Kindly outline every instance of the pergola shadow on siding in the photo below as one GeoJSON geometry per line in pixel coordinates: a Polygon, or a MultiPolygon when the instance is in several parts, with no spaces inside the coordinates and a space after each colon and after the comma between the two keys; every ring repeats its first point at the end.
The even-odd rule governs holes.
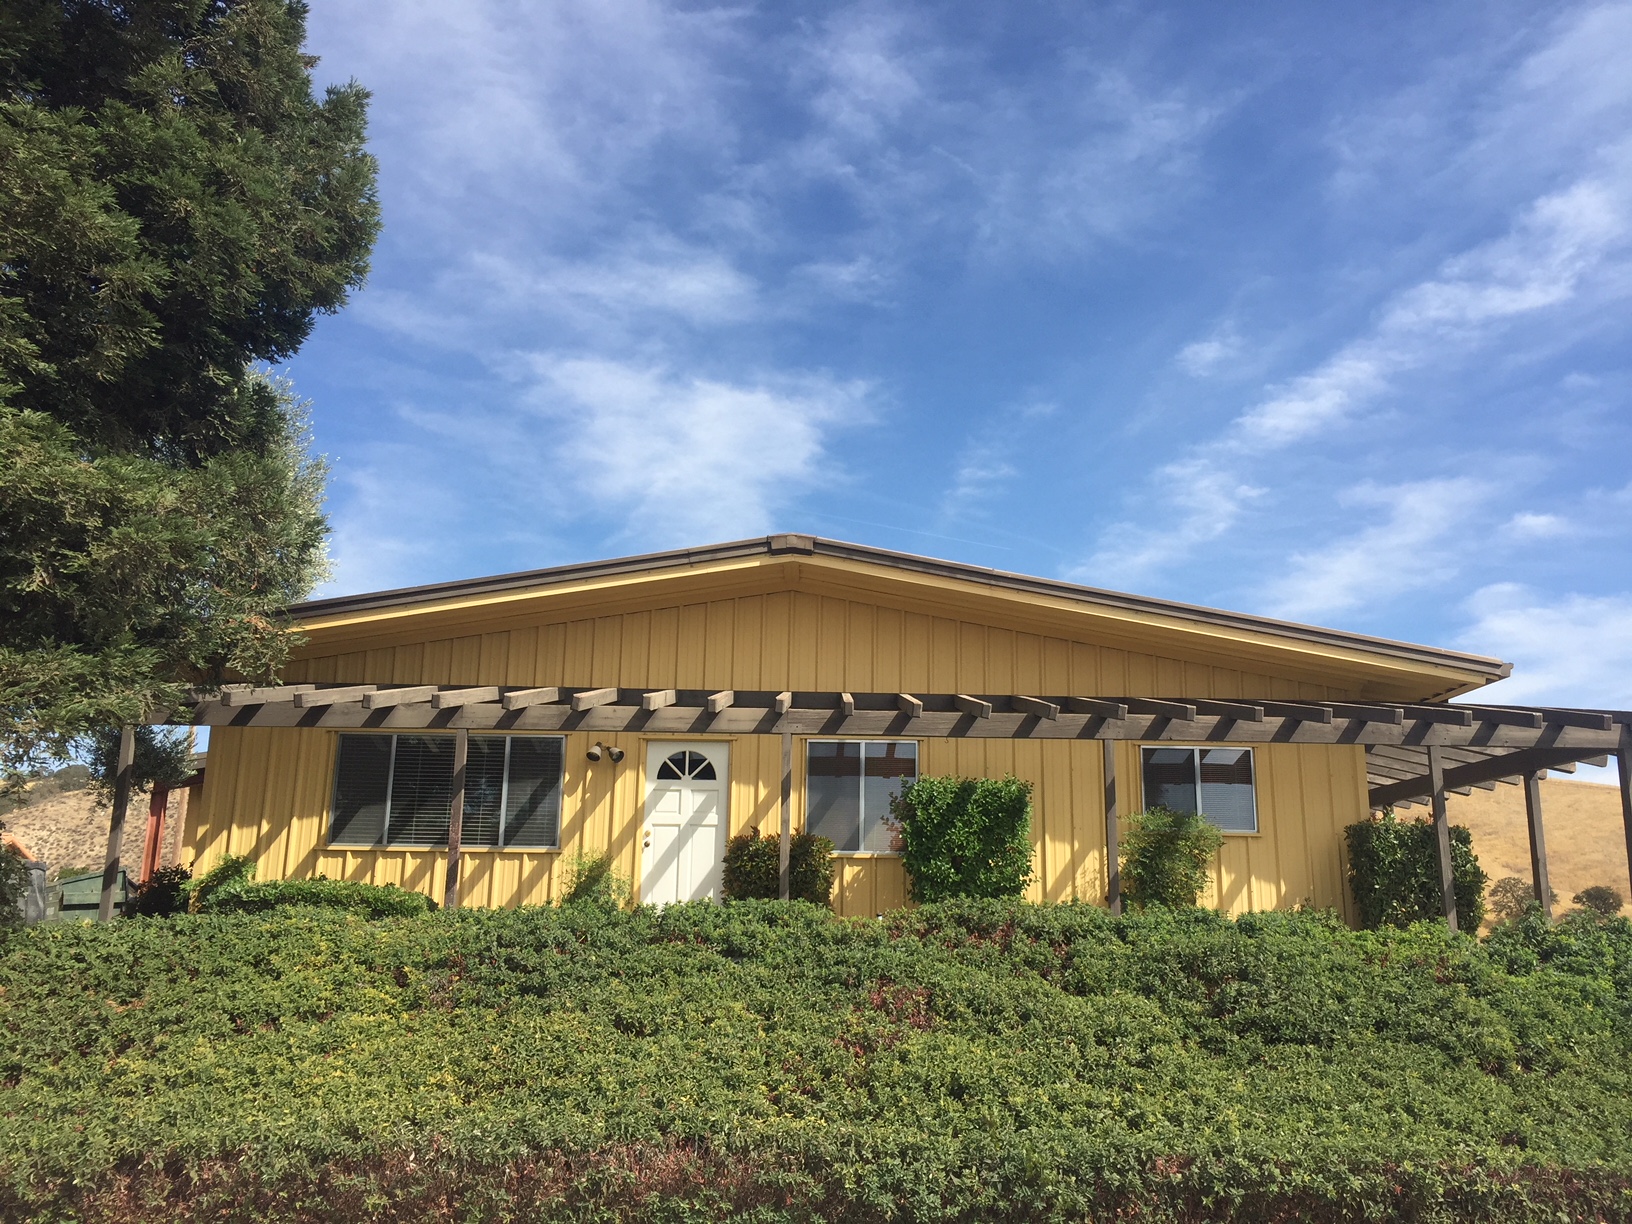
{"type": "MultiPolygon", "coordinates": [[[[781,804],[782,895],[788,894],[793,735],[1103,741],[1106,843],[1110,847],[1108,905],[1118,913],[1122,905],[1116,855],[1119,809],[1114,745],[1117,741],[1362,746],[1365,750],[1372,808],[1428,802],[1437,831],[1445,918],[1455,928],[1446,793],[1519,780],[1526,788],[1535,894],[1545,908],[1549,903],[1538,781],[1545,772],[1618,757],[1624,825],[1632,862],[1632,712],[1507,706],[996,694],[709,690],[313,683],[272,687],[234,686],[196,695],[195,702],[162,721],[171,725],[453,731],[456,738],[445,904],[457,906],[467,732],[517,730],[781,736],[783,749],[781,804]]],[[[123,736],[108,850],[103,917],[110,917],[128,789],[131,735],[123,736]]]]}

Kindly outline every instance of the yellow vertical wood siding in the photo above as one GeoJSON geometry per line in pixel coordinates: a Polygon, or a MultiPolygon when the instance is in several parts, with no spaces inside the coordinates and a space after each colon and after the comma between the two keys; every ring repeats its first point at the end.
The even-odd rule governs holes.
{"type": "MultiPolygon", "coordinates": [[[[1268,672],[1197,663],[862,600],[791,590],[560,620],[539,616],[463,635],[429,640],[378,633],[360,650],[306,654],[286,670],[291,681],[883,691],[1039,692],[1096,695],[1345,699],[1356,693],[1268,672]]],[[[262,879],[319,875],[397,884],[441,897],[445,852],[435,848],[356,849],[327,846],[327,822],[337,732],[320,730],[215,728],[202,795],[188,815],[185,855],[203,867],[225,852],[254,854],[262,879]]],[[[1341,862],[1341,828],[1366,814],[1363,750],[1357,748],[1275,745],[1257,747],[1259,835],[1226,837],[1211,901],[1232,913],[1297,904],[1348,907],[1341,862]]],[[[574,857],[608,850],[625,876],[638,881],[645,736],[568,734],[560,851],[467,850],[462,891],[466,905],[490,906],[542,903],[557,897],[574,857]],[[583,753],[596,738],[625,749],[621,765],[590,765],[583,753]]],[[[921,740],[921,772],[1023,777],[1034,785],[1035,899],[1104,901],[1106,883],[1101,747],[1097,741],[921,740]]],[[[778,827],[782,752],[778,736],[732,738],[730,831],[778,827]]],[[[833,904],[843,914],[874,914],[905,903],[905,878],[897,858],[881,856],[840,858],[833,904]]],[[[1138,748],[1124,743],[1117,757],[1124,811],[1138,802],[1138,748]]],[[[803,739],[795,751],[794,821],[803,826],[803,739]]]]}

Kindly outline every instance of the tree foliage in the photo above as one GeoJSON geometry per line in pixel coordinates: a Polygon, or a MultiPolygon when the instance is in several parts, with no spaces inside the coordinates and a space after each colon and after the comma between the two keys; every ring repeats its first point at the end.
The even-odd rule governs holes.
{"type": "MultiPolygon", "coordinates": [[[[1529,907],[1537,904],[1534,888],[1529,880],[1517,876],[1508,876],[1496,881],[1488,890],[1489,909],[1498,921],[1507,922],[1519,918],[1529,907]]],[[[1549,905],[1556,904],[1558,898],[1556,892],[1549,887],[1549,905]]]]}
{"type": "Polygon", "coordinates": [[[1121,851],[1121,877],[1125,900],[1141,908],[1152,905],[1179,908],[1194,907],[1208,881],[1211,865],[1222,845],[1222,833],[1194,811],[1175,811],[1159,806],[1128,816],[1121,851]]]}
{"type": "MultiPolygon", "coordinates": [[[[1349,859],[1348,877],[1362,926],[1369,929],[1442,919],[1443,909],[1437,839],[1434,825],[1428,821],[1399,821],[1389,808],[1379,818],[1350,825],[1344,830],[1349,859]]],[[[1476,932],[1484,918],[1484,896],[1487,877],[1473,852],[1471,832],[1464,826],[1450,826],[1453,884],[1459,931],[1476,932]]]]}
{"type": "Polygon", "coordinates": [[[303,43],[306,6],[291,0],[7,0],[0,8],[0,532],[0,763],[13,771],[64,752],[68,741],[92,728],[159,714],[187,683],[273,675],[290,647],[276,610],[306,594],[324,572],[323,467],[309,458],[302,414],[287,389],[258,371],[257,363],[287,359],[305,338],[317,313],[336,310],[363,277],[378,222],[373,159],[363,150],[366,92],[353,83],[314,97],[303,43]]]}
{"type": "Polygon", "coordinates": [[[337,310],[363,277],[378,223],[373,160],[363,151],[366,92],[354,83],[330,88],[321,102],[313,96],[304,42],[306,6],[288,0],[9,0],[0,11],[0,163],[6,167],[0,199],[0,382],[12,407],[54,416],[97,452],[142,453],[195,465],[214,455],[276,446],[283,432],[275,394],[249,363],[289,358],[307,336],[316,312],[337,310]]]}
{"type": "Polygon", "coordinates": [[[1033,849],[1030,838],[1031,784],[1011,776],[1000,779],[924,776],[907,785],[891,801],[892,818],[896,824],[912,899],[925,903],[957,898],[1018,898],[1030,881],[1033,849]]]}
{"type": "Polygon", "coordinates": [[[322,466],[308,458],[302,418],[284,394],[284,435],[261,453],[229,452],[188,468],[128,454],[90,455],[68,428],[41,413],[0,411],[0,622],[0,739],[6,768],[23,769],[43,755],[67,756],[70,742],[96,728],[136,721],[179,701],[189,683],[209,684],[229,674],[258,677],[274,674],[291,645],[277,609],[303,596],[325,572],[322,466]]]}
{"type": "Polygon", "coordinates": [[[1572,903],[1585,909],[1606,917],[1618,914],[1624,903],[1622,895],[1615,889],[1606,885],[1593,885],[1572,896],[1572,903]]]}

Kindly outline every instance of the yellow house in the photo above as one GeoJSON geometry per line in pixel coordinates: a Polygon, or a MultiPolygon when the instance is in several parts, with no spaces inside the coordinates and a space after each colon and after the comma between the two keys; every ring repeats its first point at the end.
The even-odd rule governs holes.
{"type": "Polygon", "coordinates": [[[1452,765],[1495,747],[1547,743],[1558,754],[1575,741],[1545,740],[1496,712],[1467,719],[1444,702],[1507,674],[1494,659],[1043,580],[804,536],[783,535],[724,545],[312,602],[291,610],[307,639],[276,689],[235,688],[201,701],[194,720],[212,725],[204,787],[187,813],[183,858],[202,868],[226,852],[253,855],[260,878],[320,876],[396,884],[443,899],[454,861],[459,905],[511,906],[552,901],[577,856],[607,851],[643,901],[715,894],[726,837],[753,827],[775,837],[786,827],[829,835],[838,847],[834,908],[865,916],[905,904],[907,881],[884,824],[890,793],[918,774],[1015,775],[1034,785],[1034,899],[1106,901],[1117,889],[1106,839],[1118,816],[1158,801],[1199,809],[1226,832],[1209,903],[1232,913],[1310,903],[1349,910],[1341,830],[1369,813],[1374,787],[1408,775],[1398,755],[1443,742],[1452,765]],[[456,755],[464,754],[456,855],[448,853],[456,755]]]}

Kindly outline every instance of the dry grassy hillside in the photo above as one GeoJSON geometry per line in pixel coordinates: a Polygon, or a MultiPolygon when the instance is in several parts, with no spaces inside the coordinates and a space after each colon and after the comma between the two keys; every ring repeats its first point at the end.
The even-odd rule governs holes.
{"type": "MultiPolygon", "coordinates": [[[[99,869],[104,859],[108,837],[109,809],[88,789],[52,793],[0,816],[7,830],[58,875],[62,869],[81,868],[99,869]]],[[[148,806],[148,794],[133,794],[125,828],[122,857],[126,868],[134,871],[139,864],[144,843],[148,806]]],[[[173,798],[166,830],[165,862],[174,862],[179,840],[179,821],[174,819],[177,801],[173,798]]]]}
{"type": "MultiPolygon", "coordinates": [[[[1571,897],[1590,885],[1606,884],[1627,898],[1632,892],[1629,881],[1625,838],[1618,787],[1549,777],[1541,783],[1544,830],[1552,888],[1560,898],[1554,912],[1568,910],[1571,897]]],[[[1504,784],[1492,791],[1474,790],[1469,796],[1452,796],[1449,801],[1450,821],[1470,828],[1475,853],[1493,883],[1507,875],[1530,880],[1530,861],[1523,788],[1504,784]]]]}

